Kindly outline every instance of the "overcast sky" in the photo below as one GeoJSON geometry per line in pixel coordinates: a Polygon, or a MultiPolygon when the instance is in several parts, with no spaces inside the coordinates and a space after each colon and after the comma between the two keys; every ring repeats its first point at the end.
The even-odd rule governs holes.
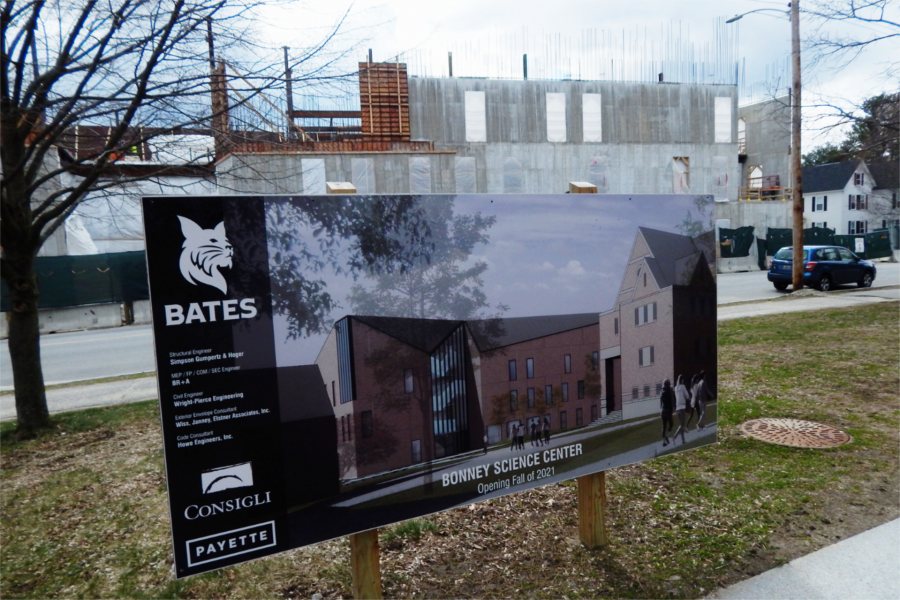
{"type": "MultiPolygon", "coordinates": [[[[709,215],[700,213],[692,195],[642,196],[561,194],[547,195],[480,194],[449,196],[423,196],[421,202],[453,202],[454,215],[482,215],[497,218],[487,233],[489,243],[476,245],[469,260],[487,263],[482,288],[487,297],[488,314],[513,317],[600,312],[611,309],[639,226],[680,234],[678,227],[689,213],[694,221],[710,222],[709,215]],[[500,304],[508,307],[500,313],[497,308],[500,304]]],[[[313,363],[325,339],[325,334],[289,340],[284,316],[275,318],[277,359],[280,366],[313,363]]],[[[354,313],[347,295],[354,281],[327,268],[314,276],[322,279],[338,306],[327,318],[333,321],[354,313]]],[[[294,234],[300,239],[313,239],[310,230],[299,227],[294,234]]],[[[375,280],[363,276],[356,282],[365,288],[374,287],[375,280]]]]}
{"type": "MultiPolygon", "coordinates": [[[[529,54],[529,74],[537,79],[544,69],[557,69],[565,76],[584,79],[615,79],[618,73],[607,58],[618,59],[623,54],[648,63],[643,71],[654,76],[658,70],[675,72],[675,67],[657,64],[662,57],[685,59],[680,63],[719,60],[738,67],[742,103],[766,98],[773,89],[784,95],[790,85],[790,31],[785,0],[690,0],[681,3],[668,0],[563,0],[536,3],[528,0],[455,0],[447,2],[412,0],[286,0],[281,7],[264,13],[265,42],[297,48],[310,45],[349,8],[342,44],[359,43],[352,60],[363,60],[367,47],[372,49],[375,60],[391,60],[398,56],[410,65],[411,74],[446,76],[448,51],[454,54],[454,75],[467,75],[483,62],[484,76],[521,76],[522,52],[529,54]],[[768,9],[727,25],[723,21],[736,14],[759,9],[768,9]]],[[[827,101],[844,104],[898,88],[896,66],[900,52],[900,41],[891,40],[865,51],[848,66],[831,61],[812,65],[813,51],[804,49],[804,106],[827,101]],[[886,74],[892,61],[896,67],[892,76],[886,74]]],[[[801,21],[801,38],[806,39],[824,31],[857,39],[875,37],[889,31],[885,26],[834,24],[825,27],[805,16],[801,21]]],[[[829,139],[816,129],[819,124],[812,119],[819,111],[805,107],[804,151],[829,139]]],[[[900,23],[900,1],[889,1],[887,18],[900,23]]],[[[801,0],[801,8],[814,6],[813,0],[801,0]]],[[[837,5],[845,0],[829,0],[837,5]]]]}

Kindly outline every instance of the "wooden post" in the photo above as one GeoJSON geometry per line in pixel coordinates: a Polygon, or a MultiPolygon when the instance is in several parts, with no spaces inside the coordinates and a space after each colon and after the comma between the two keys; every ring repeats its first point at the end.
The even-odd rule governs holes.
{"type": "Polygon", "coordinates": [[[583,476],[577,478],[578,492],[579,536],[582,543],[589,548],[608,545],[608,538],[605,525],[606,507],[606,494],[605,471],[594,474],[583,476]]]}
{"type": "Polygon", "coordinates": [[[351,565],[353,581],[352,586],[353,597],[359,599],[367,598],[382,599],[382,594],[379,557],[378,530],[376,529],[350,535],[351,553],[351,565]]]}

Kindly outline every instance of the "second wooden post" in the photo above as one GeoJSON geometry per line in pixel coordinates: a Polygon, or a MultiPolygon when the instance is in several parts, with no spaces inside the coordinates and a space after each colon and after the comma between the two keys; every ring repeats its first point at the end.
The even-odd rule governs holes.
{"type": "Polygon", "coordinates": [[[577,477],[578,497],[579,529],[580,541],[589,548],[607,545],[608,539],[605,520],[606,512],[606,484],[604,471],[594,474],[577,477]]]}

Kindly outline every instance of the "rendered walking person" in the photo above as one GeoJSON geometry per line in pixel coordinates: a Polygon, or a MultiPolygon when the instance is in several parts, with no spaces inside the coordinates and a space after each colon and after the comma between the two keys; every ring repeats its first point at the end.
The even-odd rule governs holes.
{"type": "Polygon", "coordinates": [[[685,385],[683,381],[682,375],[678,375],[674,391],[675,395],[675,407],[676,415],[680,424],[672,436],[673,445],[677,439],[679,433],[681,433],[682,443],[686,443],[685,435],[686,429],[686,410],[690,403],[690,393],[685,385]]]}
{"type": "Polygon", "coordinates": [[[705,426],[704,420],[707,400],[711,398],[711,394],[705,380],[705,374],[703,370],[696,376],[696,381],[692,387],[692,394],[694,405],[698,415],[697,429],[703,429],[705,426]]]}
{"type": "Polygon", "coordinates": [[[523,424],[518,425],[517,442],[518,449],[524,449],[525,445],[525,425],[523,424]]]}
{"type": "Polygon", "coordinates": [[[509,428],[510,452],[516,450],[518,446],[518,427],[515,423],[511,423],[509,428]]]}
{"type": "Polygon", "coordinates": [[[693,390],[699,376],[696,374],[691,377],[689,382],[685,381],[685,386],[689,393],[688,403],[686,409],[686,414],[685,425],[686,429],[689,428],[692,419],[696,411],[696,407],[693,396],[693,390]]]}
{"type": "Polygon", "coordinates": [[[538,425],[536,421],[532,421],[530,427],[530,443],[532,447],[538,446],[539,441],[538,425]]]}
{"type": "Polygon", "coordinates": [[[676,402],[675,393],[668,378],[663,383],[663,389],[660,398],[662,427],[663,447],[669,444],[668,432],[672,430],[673,426],[673,414],[676,402]]]}
{"type": "Polygon", "coordinates": [[[543,438],[545,444],[549,445],[550,441],[550,422],[549,417],[545,416],[543,423],[543,438]]]}

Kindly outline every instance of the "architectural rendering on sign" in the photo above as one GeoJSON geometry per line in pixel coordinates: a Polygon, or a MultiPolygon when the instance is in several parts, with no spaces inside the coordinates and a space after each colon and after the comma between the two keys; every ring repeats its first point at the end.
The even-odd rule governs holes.
{"type": "Polygon", "coordinates": [[[716,441],[715,280],[712,266],[712,196],[617,196],[572,194],[566,195],[248,197],[148,198],[144,202],[161,403],[177,573],[182,576],[423,515],[716,441]],[[669,401],[667,382],[683,382],[680,405],[669,401]],[[702,400],[695,412],[682,401],[689,388],[702,400]]]}

